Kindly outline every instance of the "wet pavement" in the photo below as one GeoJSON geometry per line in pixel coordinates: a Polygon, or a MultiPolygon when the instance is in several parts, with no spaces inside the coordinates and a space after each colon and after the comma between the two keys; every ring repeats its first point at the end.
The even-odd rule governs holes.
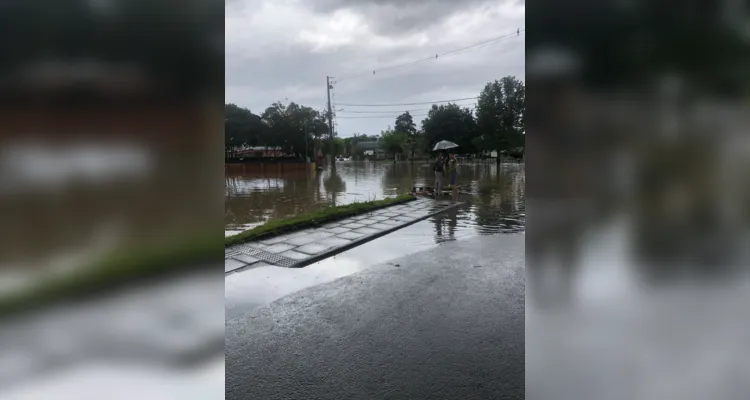
{"type": "Polygon", "coordinates": [[[326,224],[318,228],[306,229],[258,241],[254,241],[229,247],[225,251],[225,273],[231,273],[259,267],[274,266],[293,268],[300,267],[379,237],[449,209],[461,205],[450,201],[421,198],[407,203],[394,205],[326,224]]]}
{"type": "MultiPolygon", "coordinates": [[[[359,272],[345,271],[347,276],[302,290],[267,305],[248,309],[228,319],[226,329],[226,399],[262,398],[267,399],[370,399],[374,398],[405,399],[472,399],[477,398],[524,399],[524,301],[525,295],[524,234],[510,234],[467,238],[376,265],[359,272]]],[[[256,270],[249,270],[226,277],[229,291],[231,277],[239,278],[256,270]]],[[[315,266],[298,270],[272,268],[298,273],[315,266]]]]}

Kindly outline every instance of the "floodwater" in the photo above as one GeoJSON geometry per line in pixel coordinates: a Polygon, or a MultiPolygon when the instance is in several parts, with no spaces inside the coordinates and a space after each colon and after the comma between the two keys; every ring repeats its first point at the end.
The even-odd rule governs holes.
{"type": "MultiPolygon", "coordinates": [[[[434,179],[429,162],[351,162],[338,162],[334,169],[328,168],[320,171],[297,169],[264,168],[254,165],[230,164],[226,166],[225,215],[226,233],[230,234],[259,225],[272,218],[282,218],[312,211],[325,207],[378,199],[408,192],[415,186],[433,186],[434,179]]],[[[429,230],[438,242],[472,234],[489,234],[523,231],[525,215],[525,177],[523,164],[503,164],[499,166],[492,164],[464,164],[459,167],[459,183],[462,193],[460,200],[468,204],[449,217],[441,216],[432,219],[432,228],[424,224],[425,232],[429,230]]]]}
{"type": "MultiPolygon", "coordinates": [[[[525,168],[523,164],[503,164],[499,166],[492,164],[460,164],[458,181],[461,191],[459,201],[465,204],[301,269],[290,269],[275,267],[260,267],[229,275],[225,279],[226,318],[231,319],[255,307],[266,304],[291,293],[373,267],[386,264],[391,260],[436,247],[447,241],[466,240],[481,235],[501,235],[525,231],[525,168]]],[[[225,225],[227,234],[261,224],[270,218],[280,218],[310,211],[323,207],[381,198],[407,192],[415,185],[433,185],[434,179],[430,163],[424,161],[415,163],[371,162],[338,162],[334,170],[310,171],[259,171],[257,167],[238,165],[226,165],[225,225]]]]}

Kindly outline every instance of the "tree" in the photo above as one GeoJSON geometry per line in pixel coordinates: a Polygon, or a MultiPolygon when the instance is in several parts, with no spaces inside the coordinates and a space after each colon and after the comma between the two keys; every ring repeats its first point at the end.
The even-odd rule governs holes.
{"type": "Polygon", "coordinates": [[[286,105],[279,102],[275,102],[265,110],[261,117],[263,122],[267,126],[268,134],[264,136],[264,145],[281,147],[286,153],[304,157],[305,153],[309,155],[314,147],[315,140],[319,139],[327,130],[328,126],[323,119],[321,113],[309,107],[299,105],[293,102],[286,105]]]}
{"type": "Polygon", "coordinates": [[[234,104],[225,104],[225,149],[230,152],[233,148],[244,145],[255,146],[262,142],[266,127],[263,123],[260,116],[254,114],[249,110],[238,106],[234,104]]]}
{"type": "Polygon", "coordinates": [[[524,146],[525,140],[523,118],[525,110],[525,88],[524,83],[511,76],[506,76],[500,80],[488,83],[480,94],[477,107],[477,125],[481,133],[481,140],[477,142],[485,149],[493,149],[497,151],[499,164],[501,152],[513,152],[518,148],[524,146]]]}
{"type": "Polygon", "coordinates": [[[478,134],[476,122],[473,113],[467,108],[463,108],[455,104],[450,103],[446,105],[433,105],[428,114],[427,118],[422,121],[422,129],[424,137],[422,142],[424,151],[430,152],[435,143],[444,140],[452,141],[458,145],[461,153],[473,153],[477,150],[474,145],[473,140],[478,134]]]}
{"type": "Polygon", "coordinates": [[[395,121],[394,131],[401,133],[406,137],[406,146],[413,161],[417,143],[417,128],[410,113],[407,111],[397,117],[395,121]]]}
{"type": "Polygon", "coordinates": [[[346,149],[345,140],[337,137],[332,140],[334,141],[333,146],[334,152],[333,156],[336,156],[341,155],[346,153],[346,149]]]}
{"type": "Polygon", "coordinates": [[[380,140],[385,151],[393,155],[394,163],[396,159],[396,155],[404,153],[407,147],[408,143],[408,138],[406,133],[398,131],[389,127],[389,128],[381,132],[381,138],[380,140]]]}

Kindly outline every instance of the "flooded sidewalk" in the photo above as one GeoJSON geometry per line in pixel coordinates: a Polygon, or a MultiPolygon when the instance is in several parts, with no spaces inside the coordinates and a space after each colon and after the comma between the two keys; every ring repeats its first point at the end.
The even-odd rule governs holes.
{"type": "Polygon", "coordinates": [[[253,268],[272,266],[291,268],[298,268],[320,260],[369,241],[460,205],[449,200],[438,200],[421,198],[407,203],[391,206],[326,224],[318,228],[303,230],[270,238],[265,240],[255,241],[229,247],[225,251],[225,273],[233,273],[253,268]]]}

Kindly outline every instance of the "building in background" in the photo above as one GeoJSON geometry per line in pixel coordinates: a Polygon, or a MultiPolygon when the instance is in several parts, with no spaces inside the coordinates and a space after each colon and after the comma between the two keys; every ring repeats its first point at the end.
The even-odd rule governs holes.
{"type": "Polygon", "coordinates": [[[368,141],[366,142],[360,142],[356,143],[355,148],[355,153],[360,154],[365,157],[371,159],[382,159],[386,158],[385,150],[384,152],[379,141],[368,141]]]}

